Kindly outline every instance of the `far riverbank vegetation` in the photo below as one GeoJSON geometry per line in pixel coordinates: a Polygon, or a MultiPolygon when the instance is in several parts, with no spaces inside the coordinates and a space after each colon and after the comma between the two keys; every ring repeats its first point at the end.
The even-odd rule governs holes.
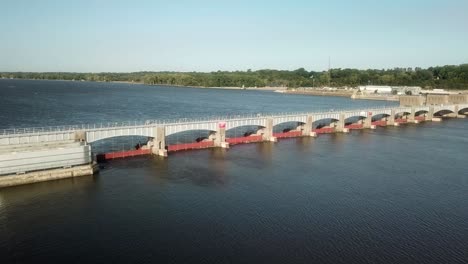
{"type": "Polygon", "coordinates": [[[204,87],[287,87],[291,88],[304,87],[354,87],[362,85],[420,86],[424,88],[468,89],[468,64],[431,67],[426,69],[418,68],[371,69],[363,70],[338,68],[320,72],[308,71],[303,68],[292,71],[281,70],[233,71],[221,71],[205,73],[199,72],[142,72],[120,73],[83,73],[61,72],[0,72],[0,78],[35,79],[60,80],[116,82],[142,83],[152,85],[170,85],[204,87]]]}

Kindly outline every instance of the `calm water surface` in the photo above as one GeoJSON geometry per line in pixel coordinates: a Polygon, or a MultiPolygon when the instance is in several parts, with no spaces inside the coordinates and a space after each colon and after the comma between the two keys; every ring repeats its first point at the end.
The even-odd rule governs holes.
{"type": "MultiPolygon", "coordinates": [[[[264,143],[235,146],[226,151],[218,149],[173,153],[166,159],[155,157],[142,157],[108,162],[99,175],[0,189],[0,256],[3,263],[30,263],[53,262],[76,263],[130,262],[193,263],[468,263],[468,176],[466,172],[468,139],[468,121],[459,119],[435,123],[384,128],[371,131],[356,131],[346,135],[324,135],[315,139],[305,138],[282,140],[277,143],[264,143]]],[[[382,105],[382,102],[358,101],[335,97],[316,97],[249,91],[231,91],[98,83],[0,80],[0,127],[36,126],[187,117],[265,112],[300,111],[382,105]]]]}

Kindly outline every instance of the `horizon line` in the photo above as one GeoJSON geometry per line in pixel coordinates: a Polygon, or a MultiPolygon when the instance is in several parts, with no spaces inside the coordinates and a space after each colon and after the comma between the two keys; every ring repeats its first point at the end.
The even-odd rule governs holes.
{"type": "Polygon", "coordinates": [[[437,67],[458,66],[468,65],[468,61],[467,63],[453,64],[438,65],[430,66],[425,68],[417,66],[413,67],[404,67],[382,68],[352,68],[348,67],[344,68],[339,67],[333,68],[334,67],[324,70],[308,70],[303,67],[298,68],[293,70],[283,69],[266,68],[256,69],[234,70],[222,70],[200,71],[187,71],[165,70],[161,70],[157,71],[153,70],[126,71],[0,71],[0,73],[74,73],[93,74],[116,73],[206,73],[229,72],[254,72],[267,70],[276,71],[294,71],[302,69],[306,70],[308,72],[326,72],[329,70],[338,70],[336,69],[344,70],[348,69],[353,70],[384,70],[407,69],[413,69],[413,70],[417,68],[426,69],[437,67]]]}

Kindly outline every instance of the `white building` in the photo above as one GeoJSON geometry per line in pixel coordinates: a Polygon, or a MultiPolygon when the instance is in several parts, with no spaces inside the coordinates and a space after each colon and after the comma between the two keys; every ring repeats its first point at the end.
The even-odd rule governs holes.
{"type": "Polygon", "coordinates": [[[421,87],[415,86],[385,86],[371,85],[368,85],[364,86],[360,86],[358,87],[361,92],[361,93],[368,94],[394,94],[403,95],[409,92],[414,95],[422,93],[421,92],[421,87]]]}
{"type": "Polygon", "coordinates": [[[360,92],[369,94],[371,93],[386,94],[391,94],[392,92],[392,87],[388,86],[387,86],[367,85],[365,86],[360,86],[358,87],[360,92]]]}

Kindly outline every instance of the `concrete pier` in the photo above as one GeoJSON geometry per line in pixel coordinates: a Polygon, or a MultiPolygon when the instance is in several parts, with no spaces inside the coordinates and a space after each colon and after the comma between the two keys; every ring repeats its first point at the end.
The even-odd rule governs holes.
{"type": "Polygon", "coordinates": [[[305,124],[302,125],[303,129],[302,131],[304,136],[311,136],[312,129],[313,123],[313,116],[308,115],[306,120],[305,124]]]}
{"type": "Polygon", "coordinates": [[[368,129],[370,129],[372,125],[372,114],[370,114],[370,111],[368,115],[363,121],[363,128],[368,129]]]}
{"type": "Polygon", "coordinates": [[[350,131],[347,129],[345,129],[345,116],[342,112],[341,114],[340,112],[338,121],[336,123],[336,128],[335,126],[336,132],[341,132],[346,133],[350,131]]]}
{"type": "Polygon", "coordinates": [[[225,148],[229,148],[229,144],[230,143],[226,142],[226,129],[224,121],[218,124],[218,125],[216,133],[214,135],[214,146],[217,147],[225,148]]]}
{"type": "Polygon", "coordinates": [[[399,123],[395,123],[395,119],[396,111],[397,110],[393,109],[391,111],[390,117],[389,115],[387,122],[387,125],[393,126],[397,126],[398,124],[399,123]]]}
{"type": "Polygon", "coordinates": [[[154,134],[157,136],[148,142],[148,147],[152,150],[152,154],[164,157],[168,156],[166,148],[165,137],[166,139],[165,127],[157,127],[153,128],[154,130],[154,134]]]}
{"type": "Polygon", "coordinates": [[[414,107],[412,107],[411,110],[411,112],[407,118],[409,123],[417,123],[415,119],[415,113],[416,111],[414,107]]]}
{"type": "Polygon", "coordinates": [[[266,141],[277,142],[277,138],[273,136],[273,130],[274,124],[273,126],[274,120],[271,118],[267,118],[265,123],[265,127],[263,129],[263,140],[266,141]]]}

